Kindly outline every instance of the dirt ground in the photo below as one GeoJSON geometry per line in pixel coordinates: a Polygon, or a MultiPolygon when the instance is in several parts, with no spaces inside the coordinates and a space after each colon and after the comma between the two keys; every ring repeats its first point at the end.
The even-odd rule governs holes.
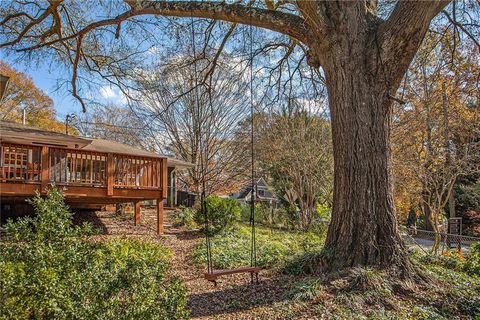
{"type": "MultiPolygon", "coordinates": [[[[285,293],[293,279],[285,276],[266,271],[261,271],[259,284],[250,284],[250,274],[242,274],[226,276],[218,281],[217,287],[203,278],[203,274],[205,270],[194,265],[190,258],[190,254],[198,243],[205,240],[202,233],[183,230],[172,226],[170,217],[172,212],[167,212],[165,224],[165,235],[160,236],[155,233],[155,210],[142,207],[141,224],[134,227],[132,216],[128,214],[118,215],[113,212],[81,212],[76,215],[76,222],[89,221],[102,230],[105,237],[116,236],[123,236],[139,238],[160,243],[170,248],[174,254],[173,264],[171,270],[173,274],[182,278],[188,290],[191,315],[192,319],[270,319],[275,318],[280,319],[288,317],[278,313],[278,308],[285,300],[285,293]]],[[[293,318],[299,318],[299,314],[293,318]]]]}

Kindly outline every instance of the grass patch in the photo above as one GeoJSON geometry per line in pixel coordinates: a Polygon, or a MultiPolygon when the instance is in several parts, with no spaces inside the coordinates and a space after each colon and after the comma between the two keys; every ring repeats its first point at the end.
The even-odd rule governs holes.
{"type": "MultiPolygon", "coordinates": [[[[312,232],[292,232],[273,229],[257,226],[256,231],[257,253],[257,265],[263,268],[282,268],[298,255],[306,253],[320,252],[323,246],[324,241],[324,237],[312,232]]],[[[248,225],[242,224],[236,224],[233,230],[216,235],[212,239],[212,256],[214,267],[220,269],[237,267],[250,264],[251,229],[248,225]]],[[[199,265],[205,264],[206,258],[206,247],[204,241],[196,247],[192,255],[195,262],[199,265]]]]}

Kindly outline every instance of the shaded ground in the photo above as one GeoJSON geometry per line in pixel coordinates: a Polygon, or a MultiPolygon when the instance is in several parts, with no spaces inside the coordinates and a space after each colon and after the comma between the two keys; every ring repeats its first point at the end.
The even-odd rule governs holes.
{"type": "Polygon", "coordinates": [[[278,318],[284,318],[284,316],[276,316],[276,306],[284,301],[285,293],[292,282],[293,278],[265,271],[260,273],[260,284],[250,284],[250,274],[231,275],[219,280],[216,288],[203,278],[204,270],[194,265],[189,256],[193,249],[200,241],[204,241],[203,234],[176,228],[170,224],[169,211],[166,215],[165,230],[165,236],[158,236],[155,231],[155,209],[142,209],[142,220],[140,225],[134,226],[132,217],[128,214],[120,215],[110,212],[80,212],[74,216],[77,224],[87,220],[102,230],[105,237],[123,235],[160,243],[172,249],[174,255],[172,273],[182,278],[189,292],[189,306],[192,312],[192,318],[201,319],[252,319],[261,318],[265,319],[278,318]]]}

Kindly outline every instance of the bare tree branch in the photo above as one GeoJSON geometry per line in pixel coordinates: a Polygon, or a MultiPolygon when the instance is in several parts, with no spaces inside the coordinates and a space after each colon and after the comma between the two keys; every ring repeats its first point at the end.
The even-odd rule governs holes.
{"type": "Polygon", "coordinates": [[[476,45],[480,50],[480,43],[476,37],[472,34],[469,31],[463,24],[457,21],[456,20],[456,19],[451,17],[449,13],[445,10],[442,10],[442,12],[453,25],[461,29],[476,45]]]}
{"type": "MultiPolygon", "coordinates": [[[[387,81],[391,82],[394,79],[402,79],[397,75],[405,73],[423,38],[428,29],[432,18],[436,16],[451,0],[433,1],[415,1],[399,0],[389,18],[378,27],[377,34],[377,39],[383,63],[389,75],[387,81]]],[[[396,88],[398,84],[391,83],[392,87],[396,88]]]]}
{"type": "Polygon", "coordinates": [[[244,24],[264,28],[290,36],[304,43],[309,43],[311,39],[309,29],[303,18],[297,15],[284,12],[257,8],[235,3],[229,4],[221,2],[205,1],[200,2],[194,1],[145,1],[125,0],[126,3],[131,6],[134,11],[144,14],[152,14],[168,16],[206,18],[211,19],[220,20],[228,22],[244,24]]]}

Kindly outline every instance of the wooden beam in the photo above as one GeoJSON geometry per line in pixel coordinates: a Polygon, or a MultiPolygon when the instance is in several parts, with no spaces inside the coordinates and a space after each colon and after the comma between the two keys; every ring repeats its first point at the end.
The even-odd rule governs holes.
{"type": "Polygon", "coordinates": [[[107,165],[106,172],[107,178],[106,176],[107,182],[107,194],[108,196],[112,196],[114,192],[114,163],[113,154],[109,153],[107,156],[107,165]]]}
{"type": "Polygon", "coordinates": [[[168,182],[168,171],[167,158],[163,158],[161,163],[162,165],[162,178],[161,182],[162,194],[162,198],[167,198],[168,194],[167,186],[168,182]]]}
{"type": "Polygon", "coordinates": [[[23,196],[27,197],[31,197],[41,190],[42,187],[40,183],[29,183],[31,184],[20,183],[0,182],[0,197],[2,201],[7,197],[23,196]]]}
{"type": "MultiPolygon", "coordinates": [[[[107,187],[96,187],[80,185],[64,184],[58,183],[57,187],[63,190],[64,195],[68,198],[77,199],[89,198],[89,201],[95,201],[100,200],[104,203],[127,202],[155,199],[161,196],[158,189],[143,190],[141,189],[125,189],[116,188],[111,196],[107,196],[107,187]]],[[[42,186],[40,183],[28,183],[10,182],[0,182],[0,196],[12,196],[16,195],[23,196],[34,196],[36,191],[39,191],[42,186]]]]}
{"type": "Polygon", "coordinates": [[[140,201],[136,201],[135,203],[134,201],[134,225],[140,225],[141,217],[141,210],[140,201]]]}
{"type": "Polygon", "coordinates": [[[50,181],[50,164],[49,153],[49,149],[47,146],[43,146],[41,150],[41,192],[42,194],[46,194],[47,188],[50,181]]]}
{"type": "Polygon", "coordinates": [[[157,233],[161,235],[164,234],[164,228],[163,224],[164,220],[164,215],[163,200],[162,198],[158,198],[157,201],[157,233]]]}

